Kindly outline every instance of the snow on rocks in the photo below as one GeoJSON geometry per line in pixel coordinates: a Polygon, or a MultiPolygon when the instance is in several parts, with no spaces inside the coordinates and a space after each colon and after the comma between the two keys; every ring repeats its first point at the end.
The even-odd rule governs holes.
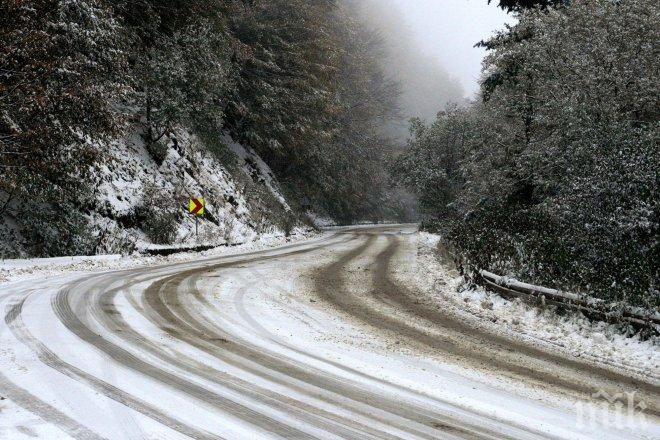
{"type": "Polygon", "coordinates": [[[491,331],[501,333],[579,357],[625,369],[642,375],[655,376],[660,369],[660,358],[659,341],[655,339],[644,341],[637,336],[626,337],[613,325],[601,322],[594,322],[577,313],[570,313],[564,316],[557,314],[553,308],[542,309],[528,305],[519,300],[509,300],[480,288],[466,288],[462,279],[456,271],[441,262],[437,251],[440,239],[438,235],[420,232],[417,238],[417,260],[410,271],[400,273],[411,283],[428,294],[445,308],[478,326],[482,326],[491,331]]]}
{"type": "Polygon", "coordinates": [[[234,141],[228,133],[224,133],[221,138],[222,142],[237,156],[242,164],[243,170],[255,180],[264,184],[272,193],[280,203],[284,206],[286,210],[291,210],[284,197],[280,188],[272,172],[266,163],[250,148],[234,141]]]}
{"type": "MultiPolygon", "coordinates": [[[[223,161],[205,148],[196,136],[182,128],[160,140],[165,143],[165,156],[159,164],[148,151],[141,134],[137,133],[113,141],[101,148],[103,157],[96,168],[95,191],[95,206],[88,215],[90,222],[98,229],[105,252],[126,252],[128,242],[139,249],[150,246],[152,242],[140,227],[140,217],[151,209],[166,209],[184,214],[189,197],[205,197],[208,215],[199,225],[200,236],[206,244],[220,244],[250,241],[273,226],[273,218],[260,214],[278,203],[285,212],[290,210],[268,166],[253,152],[235,142],[226,134],[220,134],[220,142],[236,156],[223,161]],[[167,202],[164,207],[149,199],[146,189],[150,184],[167,202]],[[262,185],[264,190],[255,195],[255,188],[262,185]],[[255,169],[247,169],[251,163],[255,169]],[[263,199],[271,197],[272,202],[263,199]]],[[[195,240],[195,221],[190,215],[181,215],[173,242],[180,244],[192,244],[195,240]]]]}

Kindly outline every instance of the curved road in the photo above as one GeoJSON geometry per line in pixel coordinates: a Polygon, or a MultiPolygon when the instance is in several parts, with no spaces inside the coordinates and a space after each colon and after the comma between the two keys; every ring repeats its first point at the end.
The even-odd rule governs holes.
{"type": "Polygon", "coordinates": [[[0,396],[37,417],[43,425],[34,427],[0,423],[0,437],[22,434],[56,438],[200,438],[443,438],[533,439],[542,438],[654,438],[658,433],[659,377],[643,377],[552,352],[473,327],[441,309],[392,274],[415,258],[414,226],[387,226],[334,230],[322,238],[259,252],[146,268],[8,284],[0,290],[0,303],[4,318],[0,327],[0,396]],[[635,403],[646,405],[647,424],[642,428],[593,425],[575,422],[575,405],[600,390],[611,394],[635,391],[635,403]]]}

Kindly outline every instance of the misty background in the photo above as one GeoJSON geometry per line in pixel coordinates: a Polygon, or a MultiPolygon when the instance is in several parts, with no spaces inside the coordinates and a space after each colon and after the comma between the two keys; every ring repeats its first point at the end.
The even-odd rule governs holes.
{"type": "Polygon", "coordinates": [[[504,28],[505,23],[514,23],[515,19],[493,4],[489,5],[485,0],[347,0],[347,5],[366,27],[379,35],[384,45],[383,70],[401,85],[400,108],[401,118],[389,124],[386,130],[389,135],[401,141],[406,140],[408,133],[408,119],[418,117],[428,122],[434,120],[437,113],[449,102],[461,103],[473,97],[478,92],[481,63],[486,50],[473,46],[480,41],[489,37],[496,31],[504,28]]]}

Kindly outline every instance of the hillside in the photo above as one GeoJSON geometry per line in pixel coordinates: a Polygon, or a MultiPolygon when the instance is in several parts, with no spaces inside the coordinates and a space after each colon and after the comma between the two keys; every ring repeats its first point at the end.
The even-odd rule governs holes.
{"type": "MultiPolygon", "coordinates": [[[[294,225],[294,216],[268,166],[249,148],[235,142],[226,134],[219,134],[215,154],[194,135],[180,128],[176,134],[169,134],[160,141],[158,152],[148,150],[141,134],[135,133],[109,142],[96,144],[95,149],[101,153],[92,169],[90,182],[80,182],[93,188],[93,195],[88,204],[80,206],[69,214],[73,217],[82,216],[85,235],[78,237],[88,253],[123,253],[162,246],[186,246],[235,244],[253,240],[260,234],[284,235],[294,225]],[[195,219],[186,212],[189,197],[204,197],[206,201],[206,214],[198,219],[199,237],[195,237],[195,219]]],[[[0,234],[11,239],[0,239],[2,258],[31,255],[16,219],[10,213],[16,211],[9,209],[3,214],[0,234]]],[[[42,254],[50,254],[59,244],[50,242],[42,254]]],[[[20,204],[21,200],[12,200],[10,204],[20,204]]]]}
{"type": "Polygon", "coordinates": [[[409,204],[389,182],[388,167],[396,147],[383,133],[383,126],[398,118],[398,85],[380,61],[381,40],[340,3],[295,1],[151,1],[72,0],[64,2],[2,2],[0,25],[0,73],[0,177],[1,257],[45,257],[112,252],[155,244],[192,244],[193,221],[182,213],[189,195],[204,196],[209,200],[208,214],[202,225],[200,239],[208,244],[240,241],[275,228],[281,232],[292,228],[295,216],[309,210],[342,223],[405,217],[409,204]]]}

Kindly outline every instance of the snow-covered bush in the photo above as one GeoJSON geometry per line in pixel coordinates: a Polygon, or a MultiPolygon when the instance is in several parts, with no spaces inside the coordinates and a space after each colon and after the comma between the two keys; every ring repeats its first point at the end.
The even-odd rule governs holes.
{"type": "Polygon", "coordinates": [[[87,220],[74,205],[58,204],[51,205],[45,204],[32,205],[27,209],[20,210],[22,225],[21,235],[24,241],[25,248],[33,255],[50,256],[73,255],[89,255],[94,254],[97,240],[95,235],[87,220]]]}
{"type": "Polygon", "coordinates": [[[150,182],[146,184],[143,190],[143,200],[142,204],[138,209],[139,217],[144,219],[140,226],[142,230],[153,243],[160,244],[171,244],[176,240],[178,228],[182,216],[181,201],[185,199],[182,195],[177,196],[177,192],[168,191],[155,183],[150,182]]]}
{"type": "Polygon", "coordinates": [[[146,148],[150,155],[153,159],[158,165],[162,164],[166,157],[169,151],[169,147],[168,143],[169,139],[165,138],[166,139],[160,139],[156,141],[151,141],[146,144],[146,148]]]}
{"type": "Polygon", "coordinates": [[[643,0],[586,0],[547,10],[531,10],[521,14],[519,23],[483,44],[492,51],[485,61],[482,100],[463,110],[449,108],[429,127],[414,127],[409,152],[400,160],[405,183],[417,190],[428,222],[441,230],[474,268],[484,268],[540,284],[592,293],[607,300],[624,301],[647,307],[660,306],[658,290],[658,171],[660,164],[658,151],[660,82],[657,46],[653,42],[660,40],[660,5],[643,0]]]}

